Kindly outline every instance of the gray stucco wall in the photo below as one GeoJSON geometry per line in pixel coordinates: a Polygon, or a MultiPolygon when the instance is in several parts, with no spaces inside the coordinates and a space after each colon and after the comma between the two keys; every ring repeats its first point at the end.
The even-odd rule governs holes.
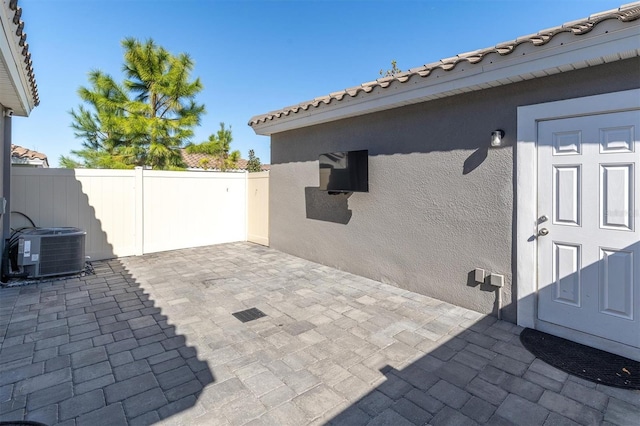
{"type": "Polygon", "coordinates": [[[637,88],[640,84],[637,74],[640,61],[633,59],[486,90],[276,134],[271,139],[270,206],[270,246],[279,250],[484,313],[497,313],[496,291],[488,285],[475,285],[470,274],[476,266],[505,276],[502,317],[514,323],[516,319],[515,282],[514,151],[518,106],[637,88]],[[369,192],[347,195],[330,195],[319,190],[318,155],[326,152],[369,149],[369,192]],[[507,147],[489,149],[490,133],[496,129],[504,129],[507,147]]]}

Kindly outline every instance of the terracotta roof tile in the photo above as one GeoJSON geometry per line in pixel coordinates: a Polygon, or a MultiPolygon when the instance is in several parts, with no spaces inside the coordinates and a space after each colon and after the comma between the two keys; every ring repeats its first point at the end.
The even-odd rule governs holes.
{"type": "MultiPolygon", "coordinates": [[[[181,149],[182,158],[187,168],[194,169],[220,170],[220,160],[213,156],[207,154],[195,153],[188,153],[185,149],[181,149]]],[[[244,159],[240,159],[237,164],[237,168],[235,170],[243,171],[247,169],[248,160],[244,159]]],[[[266,164],[262,164],[261,167],[263,171],[270,170],[270,165],[266,164]]]]}
{"type": "Polygon", "coordinates": [[[37,151],[28,149],[17,145],[11,144],[11,157],[14,158],[30,160],[36,159],[41,160],[48,166],[48,159],[46,155],[37,151]]]}
{"type": "Polygon", "coordinates": [[[500,43],[492,47],[464,53],[429,64],[414,68],[394,76],[382,78],[324,96],[279,110],[252,117],[248,124],[254,126],[307,110],[312,107],[316,108],[322,104],[328,104],[342,101],[346,95],[353,98],[358,96],[362,93],[369,93],[378,88],[385,89],[395,82],[404,83],[415,77],[428,78],[435,70],[450,71],[456,68],[460,63],[478,64],[490,54],[497,54],[504,56],[511,54],[521,44],[529,43],[534,46],[542,46],[548,43],[559,34],[568,33],[575,35],[580,35],[588,33],[600,23],[607,20],[618,20],[624,22],[634,21],[640,18],[640,3],[632,3],[612,10],[594,14],[587,18],[570,22],[510,41],[500,43]]]}
{"type": "Polygon", "coordinates": [[[10,0],[8,6],[10,10],[14,12],[12,21],[15,26],[15,35],[18,46],[22,48],[21,53],[24,59],[23,64],[29,83],[34,103],[34,106],[38,106],[40,102],[31,56],[31,52],[29,52],[29,45],[26,41],[27,35],[23,30],[25,25],[23,21],[21,20],[22,10],[18,5],[18,0],[10,0]]]}

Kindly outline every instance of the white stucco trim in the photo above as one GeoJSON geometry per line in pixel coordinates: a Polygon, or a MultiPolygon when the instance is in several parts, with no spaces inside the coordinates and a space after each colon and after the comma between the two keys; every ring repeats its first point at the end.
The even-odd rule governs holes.
{"type": "Polygon", "coordinates": [[[609,113],[640,109],[640,89],[625,91],[519,107],[517,113],[516,176],[516,205],[517,221],[516,234],[517,324],[523,327],[536,328],[537,308],[537,243],[535,238],[537,215],[537,154],[536,147],[538,123],[542,121],[603,113],[609,113]]]}

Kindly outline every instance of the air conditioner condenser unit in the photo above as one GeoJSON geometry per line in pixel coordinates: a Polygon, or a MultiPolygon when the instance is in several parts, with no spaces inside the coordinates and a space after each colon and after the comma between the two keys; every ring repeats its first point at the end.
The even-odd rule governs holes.
{"type": "Polygon", "coordinates": [[[85,269],[85,242],[86,232],[78,228],[68,227],[57,227],[55,228],[33,228],[20,231],[12,238],[17,243],[17,250],[13,252],[17,254],[16,263],[28,276],[33,278],[78,273],[85,269]]]}

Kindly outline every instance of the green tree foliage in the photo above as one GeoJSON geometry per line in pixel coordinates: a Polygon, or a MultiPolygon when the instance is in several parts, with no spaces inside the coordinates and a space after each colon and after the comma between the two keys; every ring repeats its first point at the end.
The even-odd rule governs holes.
{"type": "Polygon", "coordinates": [[[258,172],[262,171],[261,163],[259,157],[256,157],[253,149],[251,149],[248,153],[248,157],[247,168],[248,172],[258,172]]]}
{"type": "Polygon", "coordinates": [[[397,63],[396,60],[392,60],[391,63],[392,68],[387,70],[382,70],[382,68],[379,72],[379,75],[383,77],[392,77],[402,72],[402,70],[397,67],[397,63]]]}
{"type": "Polygon", "coordinates": [[[89,87],[81,87],[77,93],[85,104],[70,112],[73,119],[71,126],[76,136],[83,140],[82,149],[71,152],[81,161],[62,156],[60,161],[63,166],[79,165],[92,168],[131,168],[135,166],[150,166],[155,169],[178,169],[184,167],[180,152],[181,146],[193,136],[193,129],[200,124],[200,117],[205,111],[204,105],[196,104],[195,97],[203,88],[200,79],[190,80],[190,74],[194,66],[192,59],[185,53],[174,56],[162,47],[157,45],[150,39],[143,43],[133,38],[127,38],[121,42],[124,49],[123,81],[120,85],[109,75],[97,70],[89,73],[89,87]]]}
{"type": "Polygon", "coordinates": [[[191,144],[187,145],[186,149],[188,153],[197,153],[206,154],[212,156],[216,159],[215,164],[221,171],[225,171],[229,169],[236,169],[238,161],[241,155],[239,150],[231,151],[231,143],[233,139],[231,127],[227,128],[221,121],[220,128],[215,134],[211,134],[206,142],[198,144],[191,144]]]}
{"type": "Polygon", "coordinates": [[[59,163],[62,168],[75,169],[84,167],[83,163],[81,163],[78,161],[70,157],[67,157],[63,155],[62,154],[59,158],[59,163]]]}

